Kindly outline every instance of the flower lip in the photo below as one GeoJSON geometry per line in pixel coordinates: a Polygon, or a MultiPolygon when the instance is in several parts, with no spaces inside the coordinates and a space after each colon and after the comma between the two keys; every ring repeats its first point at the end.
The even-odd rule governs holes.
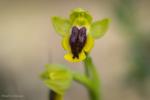
{"type": "Polygon", "coordinates": [[[71,51],[73,55],[73,60],[75,58],[79,59],[79,54],[82,50],[86,43],[87,38],[86,33],[86,28],[84,27],[79,28],[75,26],[74,27],[73,25],[71,34],[70,38],[69,43],[71,47],[71,51]]]}

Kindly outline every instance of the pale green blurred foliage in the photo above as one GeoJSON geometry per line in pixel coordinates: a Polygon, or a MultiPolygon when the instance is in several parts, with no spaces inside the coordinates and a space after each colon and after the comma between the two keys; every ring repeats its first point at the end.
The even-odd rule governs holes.
{"type": "MultiPolygon", "coordinates": [[[[150,92],[148,89],[150,85],[147,85],[147,83],[150,79],[150,29],[148,32],[145,30],[141,28],[140,28],[138,16],[136,14],[138,10],[137,9],[137,4],[141,1],[139,0],[118,0],[121,2],[116,6],[115,4],[114,9],[115,7],[114,13],[115,13],[119,23],[122,27],[124,32],[126,32],[127,33],[122,35],[128,40],[130,59],[129,64],[130,62],[130,66],[126,75],[126,79],[125,83],[130,87],[135,89],[142,97],[142,100],[148,100],[150,99],[149,96],[150,92]]],[[[149,19],[144,19],[147,20],[149,19]]]]}

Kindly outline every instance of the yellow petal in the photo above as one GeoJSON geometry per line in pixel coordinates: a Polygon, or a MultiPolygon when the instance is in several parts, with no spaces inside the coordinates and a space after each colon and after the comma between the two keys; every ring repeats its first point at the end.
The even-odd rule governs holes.
{"type": "Polygon", "coordinates": [[[88,53],[89,52],[90,52],[94,45],[94,38],[92,36],[88,35],[87,38],[87,40],[85,45],[83,49],[83,50],[88,53]]]}
{"type": "Polygon", "coordinates": [[[69,61],[72,62],[79,62],[85,59],[86,57],[85,53],[83,52],[82,51],[79,55],[79,58],[73,58],[73,54],[71,52],[66,54],[65,54],[64,58],[69,61]]]}
{"type": "Polygon", "coordinates": [[[62,41],[62,47],[65,49],[63,50],[71,51],[71,49],[69,43],[69,36],[65,36],[62,41]]]}

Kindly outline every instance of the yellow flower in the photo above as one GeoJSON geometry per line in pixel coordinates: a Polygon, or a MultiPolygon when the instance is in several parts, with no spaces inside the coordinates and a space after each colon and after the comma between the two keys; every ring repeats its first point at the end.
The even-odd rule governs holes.
{"type": "Polygon", "coordinates": [[[71,62],[78,62],[83,61],[86,57],[87,54],[89,54],[94,45],[94,40],[103,36],[106,31],[108,27],[108,25],[109,19],[104,19],[99,21],[93,22],[92,21],[92,16],[86,10],[79,8],[75,9],[74,9],[70,15],[70,18],[68,19],[66,19],[58,17],[53,17],[52,20],[53,25],[57,33],[62,36],[62,45],[63,47],[67,52],[64,57],[67,60],[71,62]]]}

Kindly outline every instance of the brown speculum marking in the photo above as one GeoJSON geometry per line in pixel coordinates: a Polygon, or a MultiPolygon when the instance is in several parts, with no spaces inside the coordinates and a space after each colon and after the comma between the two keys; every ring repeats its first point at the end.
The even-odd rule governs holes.
{"type": "Polygon", "coordinates": [[[72,29],[70,38],[69,43],[71,47],[71,51],[73,55],[73,59],[76,58],[80,59],[79,58],[79,54],[82,50],[85,44],[87,39],[86,33],[86,29],[87,28],[83,27],[79,29],[78,27],[74,26],[72,29]]]}

